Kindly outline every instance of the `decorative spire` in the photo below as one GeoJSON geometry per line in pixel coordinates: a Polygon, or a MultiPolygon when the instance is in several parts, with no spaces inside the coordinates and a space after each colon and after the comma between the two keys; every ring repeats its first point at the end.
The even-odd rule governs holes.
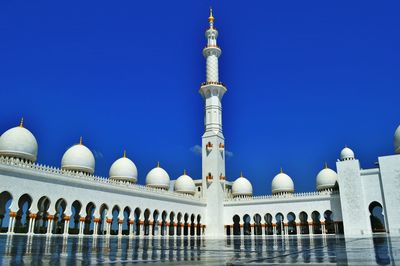
{"type": "Polygon", "coordinates": [[[241,170],[240,177],[243,177],[243,172],[241,170]]]}
{"type": "Polygon", "coordinates": [[[24,119],[22,116],[21,118],[19,127],[23,128],[24,126],[23,127],[24,119]]]}
{"type": "Polygon", "coordinates": [[[160,168],[160,162],[158,160],[157,164],[157,168],[160,168]]]}
{"type": "Polygon", "coordinates": [[[326,170],[328,167],[328,165],[326,161],[325,163],[325,166],[324,166],[326,170]]]}
{"type": "Polygon", "coordinates": [[[212,7],[210,7],[210,14],[208,20],[208,21],[210,24],[211,27],[214,21],[213,12],[212,11],[212,7]]]}
{"type": "Polygon", "coordinates": [[[83,143],[83,139],[81,135],[79,143],[81,146],[83,143]]]}
{"type": "Polygon", "coordinates": [[[184,175],[188,174],[187,173],[185,168],[184,171],[184,175]]]}
{"type": "Polygon", "coordinates": [[[123,154],[123,158],[126,158],[126,150],[124,150],[123,154]]]}
{"type": "Polygon", "coordinates": [[[284,173],[283,170],[282,166],[280,169],[280,173],[284,173]]]}

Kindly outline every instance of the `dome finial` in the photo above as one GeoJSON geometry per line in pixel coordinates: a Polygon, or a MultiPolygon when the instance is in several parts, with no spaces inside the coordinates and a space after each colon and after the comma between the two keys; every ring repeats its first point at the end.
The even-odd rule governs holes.
{"type": "Polygon", "coordinates": [[[243,172],[241,170],[240,177],[243,177],[243,172]]]}
{"type": "Polygon", "coordinates": [[[161,162],[157,161],[157,168],[160,168],[160,163],[161,162]]]}
{"type": "Polygon", "coordinates": [[[123,154],[123,158],[126,158],[126,150],[124,150],[123,154]]]}
{"type": "Polygon", "coordinates": [[[21,118],[19,127],[23,128],[24,119],[22,116],[21,118]]]}
{"type": "Polygon", "coordinates": [[[81,135],[80,138],[79,144],[82,145],[83,143],[83,139],[81,135]]]}
{"type": "Polygon", "coordinates": [[[212,8],[210,5],[210,14],[208,20],[208,21],[211,25],[214,21],[213,13],[212,8]]]}
{"type": "Polygon", "coordinates": [[[328,165],[326,161],[324,167],[326,170],[328,167],[328,165]]]}
{"type": "Polygon", "coordinates": [[[185,168],[184,171],[184,175],[188,174],[187,173],[185,168]]]}
{"type": "Polygon", "coordinates": [[[284,173],[283,170],[282,166],[280,169],[280,173],[284,173]]]}

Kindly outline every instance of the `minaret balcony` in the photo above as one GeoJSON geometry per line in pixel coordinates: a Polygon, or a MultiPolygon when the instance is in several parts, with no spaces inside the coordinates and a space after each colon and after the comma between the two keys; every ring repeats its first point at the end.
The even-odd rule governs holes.
{"type": "Polygon", "coordinates": [[[206,57],[213,55],[216,55],[214,56],[218,57],[220,56],[222,52],[220,48],[218,46],[214,45],[209,45],[203,49],[203,56],[206,57]]]}

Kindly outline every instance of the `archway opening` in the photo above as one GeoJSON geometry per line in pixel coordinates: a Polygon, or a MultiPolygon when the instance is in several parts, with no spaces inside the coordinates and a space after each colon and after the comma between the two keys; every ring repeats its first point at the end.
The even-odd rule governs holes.
{"type": "Polygon", "coordinates": [[[82,206],[80,202],[76,200],[77,201],[74,201],[71,207],[71,217],[72,219],[70,221],[69,234],[79,234],[80,215],[81,210],[82,206]]]}
{"type": "Polygon", "coordinates": [[[65,199],[60,198],[62,199],[58,199],[55,205],[55,208],[56,212],[54,216],[53,233],[54,234],[63,234],[64,230],[65,222],[64,218],[67,204],[65,200],[65,199]]]}
{"type": "Polygon", "coordinates": [[[136,235],[140,235],[141,229],[140,227],[141,223],[140,218],[141,212],[140,208],[136,208],[134,212],[134,216],[135,222],[134,220],[135,229],[135,233],[136,235]]]}
{"type": "Polygon", "coordinates": [[[177,216],[177,223],[176,234],[177,236],[181,236],[182,234],[182,214],[179,212],[177,216]]]}
{"type": "Polygon", "coordinates": [[[9,210],[13,200],[12,196],[9,192],[5,191],[0,194],[0,233],[4,233],[8,231],[9,215],[9,210]]]}
{"type": "Polygon", "coordinates": [[[89,202],[86,207],[86,214],[84,228],[84,234],[88,235],[92,235],[93,233],[94,223],[94,219],[95,205],[93,202],[89,202]]]}
{"type": "Polygon", "coordinates": [[[110,234],[113,235],[118,235],[119,231],[119,216],[120,210],[119,206],[115,205],[112,210],[112,218],[110,234]]]}
{"type": "Polygon", "coordinates": [[[189,222],[188,224],[189,219],[189,215],[186,213],[185,212],[184,219],[184,234],[186,237],[189,233],[189,222]]]}
{"type": "Polygon", "coordinates": [[[294,213],[293,212],[289,212],[291,213],[288,213],[287,217],[288,221],[288,229],[287,227],[288,233],[289,235],[293,235],[297,234],[296,221],[296,217],[294,213]]]}
{"type": "Polygon", "coordinates": [[[161,216],[162,220],[161,225],[161,235],[163,236],[167,235],[167,230],[166,232],[167,224],[167,212],[165,211],[163,211],[161,216]]]}
{"type": "Polygon", "coordinates": [[[144,212],[144,235],[148,236],[150,233],[150,213],[151,213],[149,209],[146,209],[144,212]]]}
{"type": "Polygon", "coordinates": [[[158,224],[159,212],[160,211],[156,210],[153,213],[153,222],[152,235],[158,235],[159,231],[158,233],[159,228],[158,224]]]}
{"type": "Polygon", "coordinates": [[[371,226],[372,232],[375,233],[386,232],[385,225],[384,217],[383,212],[383,207],[379,202],[375,201],[374,201],[370,203],[369,207],[371,226]]]}
{"type": "Polygon", "coordinates": [[[240,224],[240,219],[239,215],[234,215],[233,218],[233,235],[241,235],[240,224]]]}
{"type": "Polygon", "coordinates": [[[273,231],[272,218],[273,218],[271,214],[269,213],[268,213],[264,215],[265,227],[265,235],[273,235],[273,231]]]}
{"type": "Polygon", "coordinates": [[[300,234],[309,234],[309,233],[308,216],[306,212],[302,211],[299,215],[300,223],[300,234]]]}
{"type": "Polygon", "coordinates": [[[129,207],[125,207],[123,212],[124,220],[123,219],[122,234],[125,235],[129,235],[130,229],[130,223],[129,218],[131,213],[131,209],[129,207]]]}
{"type": "Polygon", "coordinates": [[[253,218],[254,222],[254,235],[262,235],[262,231],[261,220],[262,220],[261,215],[257,213],[258,214],[255,214],[253,218]]]}
{"type": "Polygon", "coordinates": [[[317,211],[313,211],[311,215],[313,222],[313,227],[312,225],[313,230],[313,234],[320,234],[322,233],[321,226],[321,220],[320,222],[321,217],[320,213],[317,211]]]}
{"type": "Polygon", "coordinates": [[[276,221],[276,234],[279,235],[283,235],[285,234],[284,229],[284,217],[282,213],[277,213],[275,217],[276,221]]]}
{"type": "Polygon", "coordinates": [[[200,236],[202,234],[201,231],[201,216],[199,215],[197,215],[197,220],[196,231],[196,235],[200,236]]]}
{"type": "Polygon", "coordinates": [[[14,232],[19,233],[27,233],[29,228],[29,223],[28,223],[32,201],[31,195],[25,194],[20,197],[18,201],[18,205],[19,209],[15,218],[15,223],[14,232]]]}
{"type": "Polygon", "coordinates": [[[176,233],[174,233],[175,229],[175,223],[174,218],[175,220],[175,216],[174,212],[171,212],[169,218],[170,218],[169,223],[169,235],[172,236],[176,233]]]}
{"type": "Polygon", "coordinates": [[[192,213],[191,218],[190,231],[190,235],[193,236],[195,235],[195,215],[193,214],[192,213]]]}
{"type": "Polygon", "coordinates": [[[334,221],[333,212],[329,210],[326,210],[324,213],[325,223],[324,221],[325,227],[325,233],[330,234],[335,234],[335,226],[334,221]]]}
{"type": "Polygon", "coordinates": [[[251,227],[250,223],[251,219],[249,215],[247,214],[246,213],[243,217],[244,224],[243,227],[243,231],[244,229],[243,234],[246,235],[251,235],[251,227]]]}
{"type": "Polygon", "coordinates": [[[108,211],[108,206],[106,204],[102,204],[100,208],[99,215],[100,213],[100,221],[98,227],[98,232],[96,232],[100,235],[102,235],[106,234],[106,222],[108,211]]]}

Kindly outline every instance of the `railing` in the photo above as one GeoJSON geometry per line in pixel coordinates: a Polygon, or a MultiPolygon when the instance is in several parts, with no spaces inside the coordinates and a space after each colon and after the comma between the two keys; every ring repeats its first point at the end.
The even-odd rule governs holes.
{"type": "Polygon", "coordinates": [[[275,195],[269,195],[253,196],[231,197],[233,196],[227,197],[226,196],[225,201],[250,201],[254,200],[275,199],[282,199],[303,198],[308,197],[327,196],[339,194],[338,190],[328,189],[327,190],[314,192],[292,193],[283,193],[275,195]]]}
{"type": "Polygon", "coordinates": [[[221,85],[225,87],[225,84],[221,82],[208,81],[206,82],[201,83],[201,86],[210,85],[221,85]]]}
{"type": "Polygon", "coordinates": [[[162,194],[179,198],[196,199],[201,200],[191,195],[178,193],[162,189],[145,186],[124,181],[119,181],[99,176],[92,175],[81,172],[76,172],[68,170],[65,170],[55,167],[34,163],[16,158],[13,158],[0,156],[0,165],[4,165],[16,167],[23,169],[31,170],[35,172],[50,174],[55,175],[64,176],[75,179],[80,180],[84,180],[93,182],[101,184],[108,184],[119,187],[123,187],[131,189],[135,191],[152,192],[159,194],[162,194]]]}

